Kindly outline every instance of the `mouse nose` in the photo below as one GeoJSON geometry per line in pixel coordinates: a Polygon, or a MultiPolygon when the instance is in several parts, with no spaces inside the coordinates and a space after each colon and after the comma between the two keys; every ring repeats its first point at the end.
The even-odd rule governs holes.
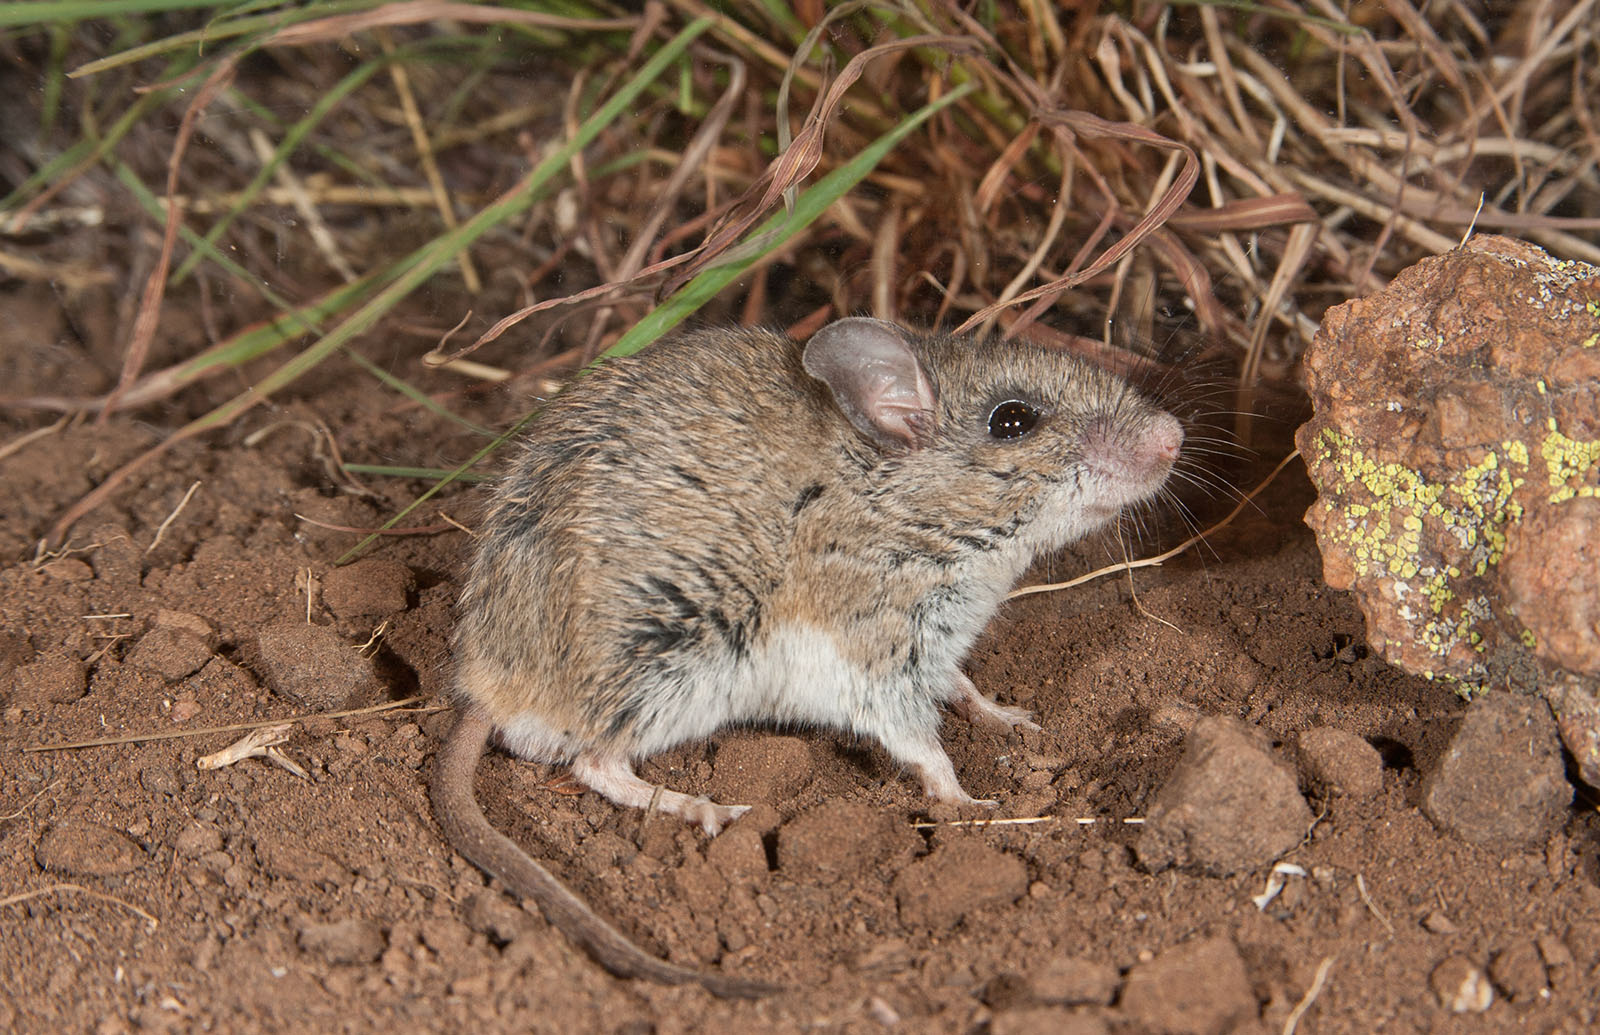
{"type": "Polygon", "coordinates": [[[1180,453],[1184,437],[1180,422],[1170,414],[1163,412],[1158,414],[1148,431],[1146,439],[1146,447],[1152,460],[1170,462],[1174,461],[1180,453]]]}

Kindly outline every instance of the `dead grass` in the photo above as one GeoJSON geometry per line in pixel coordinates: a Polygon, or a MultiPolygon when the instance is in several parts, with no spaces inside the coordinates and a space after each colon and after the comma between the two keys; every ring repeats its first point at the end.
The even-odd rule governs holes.
{"type": "MultiPolygon", "coordinates": [[[[1523,236],[1562,256],[1600,264],[1597,0],[1492,5],[1493,15],[1457,2],[1120,5],[766,2],[721,15],[700,0],[647,4],[637,16],[571,0],[541,13],[473,4],[348,2],[299,8],[217,7],[156,15],[133,0],[94,7],[41,3],[0,12],[12,104],[0,171],[0,277],[48,284],[64,296],[120,294],[111,338],[85,349],[105,385],[89,395],[27,390],[0,400],[20,431],[62,413],[165,412],[174,431],[55,523],[52,541],[172,443],[225,426],[329,361],[358,352],[379,391],[478,440],[461,472],[487,452],[554,371],[641,346],[685,319],[771,324],[802,336],[840,313],[993,331],[1093,349],[1069,335],[1163,338],[1163,310],[1178,309],[1231,357],[1244,410],[1256,383],[1285,380],[1327,306],[1372,291],[1422,256],[1453,247],[1474,228],[1523,236]],[[451,407],[488,391],[503,403],[490,428],[456,416],[451,407]]],[[[360,441],[344,441],[345,457],[364,460],[360,441]]]]}

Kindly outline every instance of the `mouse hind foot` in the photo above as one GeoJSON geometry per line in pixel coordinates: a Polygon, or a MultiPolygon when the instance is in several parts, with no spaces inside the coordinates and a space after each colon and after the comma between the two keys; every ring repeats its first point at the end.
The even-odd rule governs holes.
{"type": "Polygon", "coordinates": [[[956,693],[950,703],[951,709],[969,722],[1022,730],[1038,731],[1042,728],[1034,721],[1031,713],[1023,709],[1002,705],[978,691],[970,679],[964,675],[959,675],[955,689],[956,693]]]}
{"type": "Polygon", "coordinates": [[[748,812],[751,806],[718,804],[703,796],[695,797],[647,782],[636,774],[626,758],[614,755],[585,752],[573,758],[571,772],[574,779],[621,806],[654,810],[677,816],[689,823],[700,826],[708,835],[715,836],[726,825],[748,812]]]}

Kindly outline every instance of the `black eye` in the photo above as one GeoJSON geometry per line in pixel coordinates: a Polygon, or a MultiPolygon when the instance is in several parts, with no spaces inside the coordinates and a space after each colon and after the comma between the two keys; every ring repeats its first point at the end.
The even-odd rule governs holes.
{"type": "Polygon", "coordinates": [[[992,438],[1004,440],[1015,439],[1025,435],[1035,427],[1041,416],[1039,411],[1027,402],[1013,399],[998,404],[991,412],[988,419],[988,431],[992,438]]]}

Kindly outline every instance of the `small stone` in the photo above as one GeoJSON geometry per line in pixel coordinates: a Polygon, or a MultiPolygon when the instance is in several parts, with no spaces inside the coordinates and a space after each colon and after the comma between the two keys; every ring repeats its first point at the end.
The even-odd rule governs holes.
{"type": "Polygon", "coordinates": [[[1446,915],[1438,910],[1433,910],[1424,916],[1421,922],[1424,929],[1435,934],[1453,934],[1458,933],[1459,929],[1455,923],[1446,915]]]}
{"type": "Polygon", "coordinates": [[[387,942],[382,929],[373,922],[360,919],[349,919],[330,923],[307,924],[299,932],[299,944],[303,951],[320,956],[328,962],[336,964],[350,964],[373,963],[383,952],[387,942]]]}
{"type": "Polygon", "coordinates": [[[1490,961],[1488,972],[1496,988],[1514,1003],[1525,1004],[1536,1001],[1548,993],[1548,976],[1537,945],[1530,939],[1521,939],[1511,944],[1494,955],[1490,961]]]}
{"type": "Polygon", "coordinates": [[[174,702],[169,714],[171,719],[174,723],[186,722],[197,716],[203,710],[198,702],[190,698],[185,698],[174,702]]]}
{"type": "Polygon", "coordinates": [[[258,642],[265,680],[270,689],[297,704],[318,709],[336,709],[374,681],[375,673],[370,660],[328,628],[291,620],[270,625],[260,632],[258,642]]]}
{"type": "Polygon", "coordinates": [[[1442,1007],[1453,1013],[1483,1013],[1493,1002],[1493,990],[1487,974],[1462,956],[1450,956],[1436,966],[1430,976],[1430,985],[1442,1007]]]}
{"type": "Polygon", "coordinates": [[[969,913],[987,906],[1010,904],[1025,894],[1028,882],[1026,866],[1021,859],[990,847],[979,839],[962,837],[948,842],[900,871],[893,884],[901,920],[909,926],[936,929],[952,927],[969,913]]]}
{"type": "Polygon", "coordinates": [[[1056,956],[1047,959],[1030,973],[1030,984],[1034,997],[1043,1002],[1065,1005],[1095,1004],[1106,1005],[1113,1000],[1120,982],[1120,975],[1117,967],[1082,958],[1067,956],[1056,956]]]}
{"type": "Polygon", "coordinates": [[[88,683],[86,666],[76,658],[53,655],[17,667],[14,674],[12,700],[19,706],[29,709],[41,708],[48,704],[62,704],[75,702],[85,695],[88,683]]]}
{"type": "Polygon", "coordinates": [[[1198,721],[1185,741],[1184,753],[1150,807],[1136,850],[1141,864],[1153,872],[1172,866],[1191,868],[1209,875],[1224,876],[1265,865],[1299,843],[1313,819],[1292,772],[1271,755],[1260,732],[1236,720],[1209,716],[1198,721]]]}
{"type": "Polygon", "coordinates": [[[1442,829],[1474,844],[1540,846],[1565,819],[1573,789],[1566,779],[1560,745],[1549,706],[1539,698],[1492,690],[1474,699],[1440,763],[1424,782],[1421,809],[1442,829]]]}
{"type": "Polygon", "coordinates": [[[1220,1035],[1256,1013],[1257,1003],[1242,960],[1232,941],[1224,937],[1185,944],[1158,954],[1152,961],[1136,965],[1125,980],[1120,1009],[1139,1029],[1178,1035],[1220,1035]]]}
{"type": "Polygon", "coordinates": [[[415,577],[410,568],[399,562],[382,558],[366,558],[329,571],[321,580],[323,601],[334,614],[342,619],[380,618],[406,611],[410,594],[415,587],[415,577]]]}
{"type": "Polygon", "coordinates": [[[1353,733],[1332,727],[1319,727],[1303,731],[1297,740],[1301,773],[1307,786],[1327,797],[1344,795],[1354,798],[1370,798],[1382,790],[1382,757],[1370,743],[1353,733]]]}
{"type": "Polygon", "coordinates": [[[813,765],[809,743],[799,738],[758,733],[748,733],[724,740],[718,748],[708,790],[713,800],[746,804],[760,803],[775,804],[791,797],[813,777],[813,765]]]}
{"type": "Polygon", "coordinates": [[[82,821],[66,821],[55,825],[45,831],[35,849],[36,859],[43,868],[68,875],[101,877],[127,874],[143,866],[148,858],[136,843],[120,832],[98,824],[82,821]]]}
{"type": "Polygon", "coordinates": [[[174,847],[178,855],[193,858],[220,850],[223,844],[222,834],[216,827],[210,824],[196,822],[189,825],[178,835],[174,847]]]}

